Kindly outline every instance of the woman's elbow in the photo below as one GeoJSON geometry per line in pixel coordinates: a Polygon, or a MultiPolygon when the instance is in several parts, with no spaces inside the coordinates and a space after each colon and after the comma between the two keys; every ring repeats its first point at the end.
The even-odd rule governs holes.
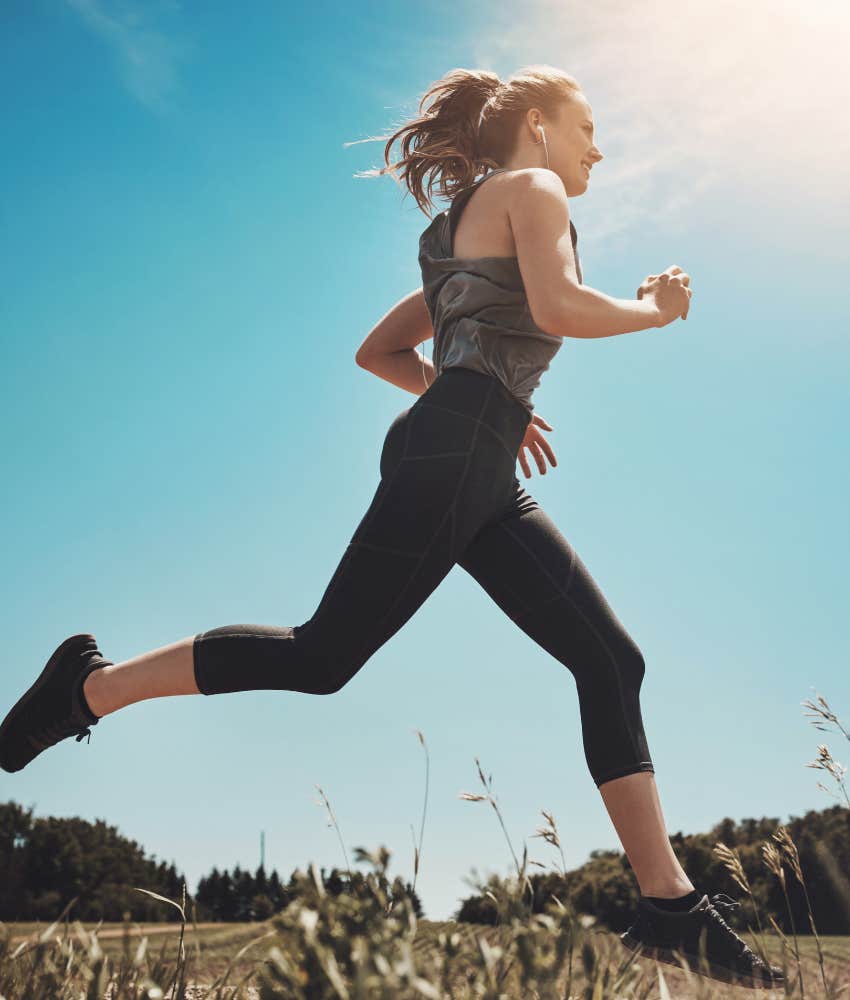
{"type": "Polygon", "coordinates": [[[547,312],[539,316],[531,315],[536,326],[545,333],[563,338],[577,336],[573,331],[573,325],[569,320],[569,312],[565,310],[555,312],[547,312]]]}

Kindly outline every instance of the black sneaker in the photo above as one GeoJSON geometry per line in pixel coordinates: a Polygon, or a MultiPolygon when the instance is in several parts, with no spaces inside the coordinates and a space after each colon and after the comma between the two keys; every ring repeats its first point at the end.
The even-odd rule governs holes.
{"type": "Polygon", "coordinates": [[[91,671],[114,662],[104,658],[98,649],[95,637],[87,633],[72,635],[62,642],[52,654],[40,675],[9,712],[0,727],[0,766],[7,772],[18,772],[43,751],[68,736],[75,735],[78,742],[91,734],[89,727],[97,724],[99,718],[90,711],[82,695],[82,684],[91,671]]]}
{"type": "Polygon", "coordinates": [[[678,951],[688,968],[697,973],[727,983],[754,988],[782,987],[785,980],[781,969],[767,964],[747,946],[724,920],[718,909],[735,907],[741,904],[719,892],[710,899],[706,894],[691,910],[679,912],[661,909],[641,896],[638,901],[638,914],[635,923],[619,937],[625,947],[661,962],[682,968],[673,951],[678,951]],[[700,961],[700,939],[704,939],[708,972],[700,961]]]}

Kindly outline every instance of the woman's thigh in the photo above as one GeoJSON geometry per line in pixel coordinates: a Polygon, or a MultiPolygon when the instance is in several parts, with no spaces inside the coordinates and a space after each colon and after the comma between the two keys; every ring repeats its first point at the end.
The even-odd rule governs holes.
{"type": "Polygon", "coordinates": [[[338,653],[351,666],[363,662],[410,618],[451,569],[471,538],[504,502],[509,481],[504,462],[495,456],[502,446],[490,438],[472,418],[434,408],[422,406],[400,414],[387,433],[381,459],[381,479],[367,511],[360,521],[311,619],[295,629],[297,639],[312,653],[338,653]],[[494,467],[502,470],[494,477],[494,467]]]}
{"type": "Polygon", "coordinates": [[[471,386],[480,396],[455,394],[433,406],[422,400],[396,417],[386,434],[380,462],[381,479],[367,509],[353,533],[309,621],[293,626],[232,625],[209,630],[196,636],[195,649],[197,686],[206,693],[263,688],[276,688],[323,694],[338,691],[395,632],[409,619],[445,577],[474,534],[504,505],[511,489],[513,440],[505,442],[498,420],[503,411],[486,409],[498,392],[493,381],[461,378],[451,380],[461,388],[471,386]]]}
{"type": "Polygon", "coordinates": [[[578,554],[543,508],[515,481],[514,497],[506,509],[477,533],[457,562],[476,580],[507,615],[538,644],[572,672],[579,694],[585,752],[590,769],[597,784],[615,773],[653,769],[642,724],[638,694],[644,673],[644,657],[578,554]]]}

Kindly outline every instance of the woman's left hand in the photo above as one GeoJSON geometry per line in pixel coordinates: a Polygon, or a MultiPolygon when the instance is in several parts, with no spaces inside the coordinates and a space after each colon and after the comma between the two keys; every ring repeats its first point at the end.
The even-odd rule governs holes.
{"type": "Polygon", "coordinates": [[[545,453],[553,467],[557,465],[555,455],[549,443],[543,436],[538,426],[550,431],[553,429],[544,418],[537,414],[533,413],[520,446],[519,459],[525,478],[530,478],[531,472],[526,450],[530,451],[536,462],[541,474],[545,475],[547,470],[544,458],[545,453]]]}

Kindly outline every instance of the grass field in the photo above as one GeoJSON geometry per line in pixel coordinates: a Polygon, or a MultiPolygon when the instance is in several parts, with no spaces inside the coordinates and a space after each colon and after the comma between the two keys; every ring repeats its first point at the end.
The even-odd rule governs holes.
{"type": "MultiPolygon", "coordinates": [[[[462,793],[462,799],[489,801],[497,814],[517,869],[516,875],[479,887],[495,906],[496,926],[417,919],[405,882],[386,876],[391,853],[384,845],[373,851],[355,847],[354,862],[372,862],[371,873],[350,872],[346,892],[330,893],[314,863],[293,873],[290,904],[267,921],[244,923],[104,923],[87,926],[67,916],[77,898],[70,899],[54,923],[0,923],[0,1000],[238,1000],[259,1000],[261,986],[266,1000],[397,1000],[514,1000],[711,1000],[742,995],[741,988],[714,979],[718,969],[700,974],[627,951],[615,934],[552,894],[543,912],[532,912],[525,889],[529,886],[527,849],[519,864],[491,789],[476,757],[484,794],[462,793]]],[[[804,889],[808,923],[791,920],[792,934],[784,933],[773,915],[756,911],[759,939],[746,930],[738,935],[757,954],[765,948],[767,960],[785,971],[786,983],[770,991],[750,990],[748,995],[798,997],[802,1000],[850,1000],[850,936],[797,934],[802,927],[817,928],[797,846],[788,828],[782,824],[760,843],[760,861],[781,886],[789,915],[788,887],[792,880],[804,889]]],[[[738,849],[718,840],[712,851],[743,897],[756,898],[738,849]]],[[[818,761],[808,764],[832,774],[850,808],[843,767],[821,743],[818,761]]],[[[833,724],[850,740],[849,732],[819,694],[817,703],[803,702],[819,720],[833,724]]],[[[842,841],[826,870],[845,899],[842,841]]],[[[561,850],[555,818],[543,810],[548,826],[537,833],[561,850]]],[[[185,881],[180,903],[137,886],[188,917],[185,881]]],[[[735,937],[719,915],[712,909],[715,932],[735,937]]],[[[340,831],[325,797],[333,825],[340,831]]],[[[418,873],[420,847],[414,854],[418,873]]]]}
{"type": "MultiPolygon", "coordinates": [[[[273,921],[261,922],[224,924],[186,925],[184,936],[189,981],[197,987],[208,986],[223,975],[237,952],[248,944],[247,952],[234,962],[227,982],[231,985],[244,981],[260,966],[274,941],[273,921]]],[[[106,955],[117,962],[126,947],[132,955],[144,935],[148,937],[149,956],[162,954],[169,963],[177,962],[180,924],[128,924],[128,942],[124,941],[125,925],[119,922],[83,925],[87,931],[97,930],[98,942],[106,955]]],[[[463,951],[472,957],[478,947],[475,939],[483,937],[490,946],[505,945],[508,939],[507,928],[419,919],[412,952],[417,956],[435,946],[440,933],[458,933],[463,941],[463,951]]],[[[847,984],[844,992],[850,999],[850,936],[820,936],[828,974],[847,984]]],[[[799,942],[801,964],[807,996],[822,997],[817,949],[813,937],[800,937],[799,942]]],[[[694,996],[684,973],[667,965],[656,966],[654,962],[638,959],[650,979],[657,979],[657,968],[661,971],[672,998],[694,996]]],[[[594,946],[615,958],[628,956],[613,933],[600,930],[593,933],[594,946]]],[[[1,924],[17,938],[46,930],[49,925],[42,923],[1,924]]],[[[711,982],[710,997],[741,997],[740,988],[711,982]]],[[[780,949],[778,939],[772,937],[771,959],[780,962],[780,949]]],[[[74,922],[56,929],[56,934],[74,933],[74,922]]],[[[186,996],[200,999],[206,992],[202,989],[194,989],[186,996]]],[[[257,997],[256,989],[242,990],[246,1000],[257,997]]],[[[573,982],[574,991],[580,989],[583,981],[579,974],[573,982]]],[[[798,982],[793,994],[800,996],[798,982]]],[[[658,996],[657,988],[648,995],[658,996]]],[[[248,987],[255,981],[248,978],[248,987]]]]}

